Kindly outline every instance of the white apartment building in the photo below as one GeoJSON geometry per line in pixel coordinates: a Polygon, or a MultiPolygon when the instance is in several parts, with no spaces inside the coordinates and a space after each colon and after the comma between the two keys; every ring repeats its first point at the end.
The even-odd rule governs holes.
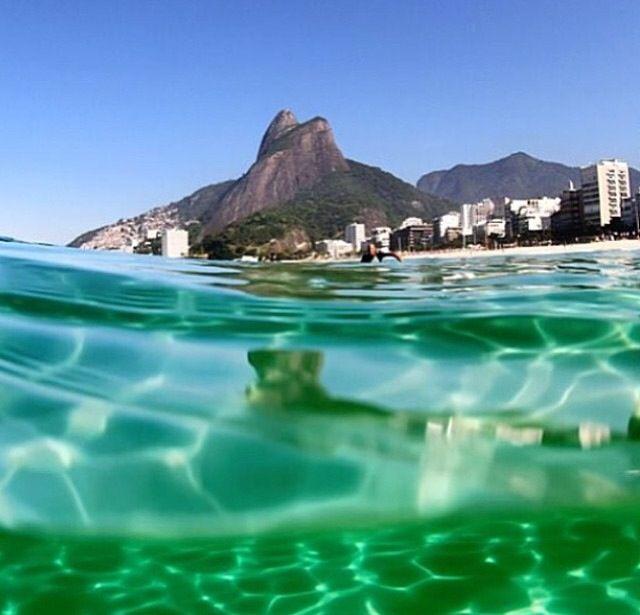
{"type": "Polygon", "coordinates": [[[476,203],[466,203],[461,206],[460,217],[460,226],[463,235],[467,237],[474,235],[474,230],[479,226],[483,226],[491,216],[496,208],[496,204],[491,198],[486,198],[476,203]]]}
{"type": "Polygon", "coordinates": [[[316,242],[315,247],[318,253],[323,254],[335,259],[347,256],[353,252],[353,245],[349,242],[338,239],[327,239],[316,242]]]}
{"type": "Polygon", "coordinates": [[[186,230],[174,229],[167,229],[162,232],[161,242],[162,256],[169,258],[181,258],[188,257],[189,253],[189,244],[188,233],[186,230]]]}
{"type": "Polygon", "coordinates": [[[409,227],[416,226],[420,226],[424,225],[423,219],[418,217],[409,217],[404,219],[398,228],[403,229],[409,227]]]}
{"type": "Polygon", "coordinates": [[[439,235],[439,239],[445,238],[448,229],[460,228],[461,216],[459,212],[455,211],[451,211],[447,213],[442,215],[438,218],[438,222],[437,226],[439,235]]]}
{"type": "Polygon", "coordinates": [[[500,238],[501,239],[506,236],[506,220],[502,218],[485,221],[485,235],[488,237],[500,238]]]}
{"type": "Polygon", "coordinates": [[[392,232],[390,227],[377,227],[372,230],[371,241],[378,249],[388,250],[390,247],[391,232],[392,232]]]}
{"type": "Polygon", "coordinates": [[[476,222],[477,214],[477,204],[466,203],[461,206],[461,229],[463,236],[472,236],[474,225],[478,223],[476,222]]]}
{"type": "Polygon", "coordinates": [[[556,197],[539,197],[541,198],[521,199],[510,199],[509,204],[511,211],[524,217],[538,217],[545,218],[550,216],[559,210],[561,199],[556,197]]]}
{"type": "Polygon", "coordinates": [[[600,227],[609,225],[612,218],[621,217],[622,213],[622,202],[630,196],[630,190],[629,171],[627,163],[616,159],[607,159],[581,169],[582,196],[583,200],[585,225],[593,227],[600,227]]]}
{"type": "Polygon", "coordinates": [[[622,219],[627,228],[636,232],[640,232],[640,188],[634,197],[624,200],[622,206],[622,219]]]}
{"type": "Polygon", "coordinates": [[[359,252],[366,238],[365,225],[361,223],[351,223],[345,227],[344,238],[346,242],[352,245],[354,251],[359,252]]]}
{"type": "Polygon", "coordinates": [[[551,229],[551,216],[560,209],[561,199],[556,197],[539,197],[541,198],[521,199],[513,199],[509,201],[509,207],[516,216],[515,230],[517,235],[525,235],[529,233],[533,233],[545,231],[551,229]]]}

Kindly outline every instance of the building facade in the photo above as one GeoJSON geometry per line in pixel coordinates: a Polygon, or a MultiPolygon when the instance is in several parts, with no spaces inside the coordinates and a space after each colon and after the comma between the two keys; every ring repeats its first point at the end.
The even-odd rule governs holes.
{"type": "Polygon", "coordinates": [[[391,232],[391,227],[377,227],[372,230],[371,241],[378,249],[387,250],[390,248],[391,232]]]}
{"type": "Polygon", "coordinates": [[[543,197],[538,198],[524,199],[514,199],[509,202],[509,206],[513,215],[513,230],[514,234],[518,239],[537,240],[548,238],[551,228],[551,217],[558,212],[561,202],[561,198],[543,197]]]}
{"type": "Polygon", "coordinates": [[[461,232],[464,237],[471,237],[473,234],[473,228],[476,223],[477,213],[477,204],[471,203],[466,203],[461,206],[460,216],[461,224],[461,232]]]}
{"type": "Polygon", "coordinates": [[[572,240],[585,234],[586,232],[582,199],[582,189],[575,189],[572,185],[562,192],[559,210],[551,216],[551,228],[554,239],[562,241],[572,240]]]}
{"type": "Polygon", "coordinates": [[[327,239],[316,242],[315,248],[318,253],[334,259],[342,258],[352,253],[353,251],[353,245],[349,242],[338,239],[327,239]]]}
{"type": "Polygon", "coordinates": [[[174,229],[167,229],[162,232],[161,245],[161,255],[168,258],[181,258],[188,257],[189,253],[189,242],[188,233],[186,230],[174,229]]]}
{"type": "Polygon", "coordinates": [[[423,225],[424,223],[425,222],[421,219],[423,218],[415,217],[408,217],[403,220],[399,227],[401,229],[406,227],[419,226],[423,225]]]}
{"type": "Polygon", "coordinates": [[[460,218],[460,225],[461,233],[466,243],[484,243],[486,234],[486,226],[487,222],[497,216],[500,210],[504,210],[504,204],[501,200],[486,198],[476,203],[469,203],[461,205],[460,218]]]}
{"type": "Polygon", "coordinates": [[[453,234],[448,231],[457,231],[460,235],[461,214],[457,211],[451,211],[434,219],[433,223],[434,243],[438,244],[447,242],[449,237],[453,234]]]}
{"type": "Polygon", "coordinates": [[[406,251],[423,251],[431,248],[433,241],[433,224],[423,223],[406,226],[402,226],[393,232],[391,238],[391,247],[393,250],[406,251]]]}
{"type": "Polygon", "coordinates": [[[357,252],[362,249],[362,245],[365,241],[366,237],[365,225],[361,223],[351,223],[345,227],[344,240],[352,245],[353,251],[357,252]]]}
{"type": "Polygon", "coordinates": [[[622,202],[630,197],[630,190],[629,171],[627,163],[616,159],[601,160],[601,161],[593,165],[588,166],[581,169],[582,195],[585,225],[592,231],[596,231],[611,224],[613,219],[622,218],[622,202]]]}
{"type": "Polygon", "coordinates": [[[624,200],[622,206],[622,221],[626,230],[631,232],[636,235],[640,235],[640,188],[634,197],[624,200]]]}

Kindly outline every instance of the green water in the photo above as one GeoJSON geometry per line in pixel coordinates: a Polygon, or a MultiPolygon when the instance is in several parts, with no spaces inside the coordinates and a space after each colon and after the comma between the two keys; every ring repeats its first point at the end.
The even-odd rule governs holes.
{"type": "Polygon", "coordinates": [[[626,613],[640,610],[640,288],[640,252],[395,263],[388,265],[258,265],[172,261],[0,243],[0,612],[406,613],[626,613]]]}

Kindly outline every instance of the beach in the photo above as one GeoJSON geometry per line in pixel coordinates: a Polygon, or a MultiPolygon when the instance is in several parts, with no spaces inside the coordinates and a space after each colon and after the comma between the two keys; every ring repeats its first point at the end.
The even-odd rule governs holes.
{"type": "Polygon", "coordinates": [[[535,246],[519,246],[493,250],[468,248],[403,254],[403,258],[434,258],[439,259],[487,257],[498,256],[538,256],[585,253],[616,251],[629,251],[640,250],[640,240],[634,239],[625,239],[623,240],[609,240],[597,242],[561,245],[535,246]]]}
{"type": "MultiPolygon", "coordinates": [[[[623,239],[621,240],[608,240],[595,242],[561,245],[529,246],[519,246],[493,250],[482,248],[448,249],[419,252],[406,252],[402,253],[403,260],[425,259],[462,259],[484,257],[509,256],[538,256],[589,253],[597,253],[613,251],[631,251],[640,250],[640,240],[634,239],[623,239]]],[[[360,256],[335,259],[322,259],[322,262],[360,262],[360,256]]],[[[311,261],[320,260],[316,258],[304,259],[311,261]]],[[[301,262],[292,260],[287,262],[301,262]]]]}

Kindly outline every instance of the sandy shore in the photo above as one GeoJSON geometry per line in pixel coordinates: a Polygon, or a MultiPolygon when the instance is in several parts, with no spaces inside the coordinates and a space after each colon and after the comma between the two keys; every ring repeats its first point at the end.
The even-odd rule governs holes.
{"type": "MultiPolygon", "coordinates": [[[[615,241],[611,240],[579,244],[540,246],[529,246],[509,247],[502,250],[475,249],[471,248],[462,249],[435,250],[423,252],[403,252],[403,260],[426,259],[461,259],[483,257],[512,256],[536,256],[615,251],[640,251],[640,240],[634,239],[624,239],[615,241]]],[[[337,259],[320,259],[316,258],[302,259],[308,262],[330,262],[334,263],[345,262],[359,262],[361,257],[348,257],[337,259]]],[[[286,261],[290,262],[302,262],[300,261],[286,261]]]]}
{"type": "Polygon", "coordinates": [[[527,246],[511,247],[500,250],[474,249],[469,248],[465,249],[442,250],[416,253],[407,253],[403,254],[403,259],[451,259],[500,256],[536,256],[614,251],[629,251],[640,250],[640,240],[634,239],[624,239],[615,241],[611,240],[579,244],[540,246],[527,246]]]}

